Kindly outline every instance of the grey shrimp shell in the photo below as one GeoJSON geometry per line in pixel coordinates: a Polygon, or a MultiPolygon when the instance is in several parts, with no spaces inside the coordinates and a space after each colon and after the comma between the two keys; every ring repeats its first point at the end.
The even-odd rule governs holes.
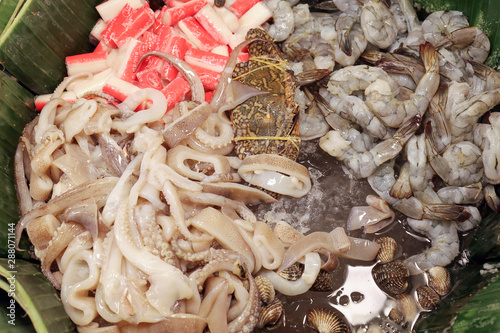
{"type": "Polygon", "coordinates": [[[322,333],[342,333],[351,331],[348,325],[340,315],[330,310],[321,308],[314,308],[307,313],[306,320],[306,325],[312,328],[317,332],[322,333]]]}
{"type": "Polygon", "coordinates": [[[375,240],[375,242],[382,246],[377,254],[377,255],[376,259],[382,262],[382,263],[386,263],[392,261],[394,258],[396,254],[398,246],[397,245],[396,241],[391,237],[383,237],[375,240]]]}
{"type": "Polygon", "coordinates": [[[438,305],[439,305],[440,299],[439,295],[433,290],[427,286],[420,286],[416,289],[417,299],[417,300],[419,304],[423,310],[433,310],[437,309],[438,305]]]}
{"type": "Polygon", "coordinates": [[[409,280],[410,272],[408,268],[400,261],[393,261],[391,262],[378,264],[373,268],[372,273],[374,279],[379,288],[385,292],[392,295],[397,295],[402,293],[406,291],[409,285],[409,280]]]}
{"type": "Polygon", "coordinates": [[[258,318],[257,327],[260,328],[268,327],[269,328],[279,324],[280,320],[284,318],[284,310],[282,302],[278,298],[274,298],[272,302],[262,308],[258,318]]]}
{"type": "Polygon", "coordinates": [[[425,271],[428,278],[428,283],[429,287],[435,291],[438,295],[443,296],[449,293],[451,286],[451,279],[449,271],[445,268],[441,266],[435,266],[425,271]]]}
{"type": "Polygon", "coordinates": [[[266,304],[270,304],[275,298],[275,291],[274,287],[268,278],[259,275],[255,279],[255,281],[259,290],[259,292],[262,303],[266,304]]]}

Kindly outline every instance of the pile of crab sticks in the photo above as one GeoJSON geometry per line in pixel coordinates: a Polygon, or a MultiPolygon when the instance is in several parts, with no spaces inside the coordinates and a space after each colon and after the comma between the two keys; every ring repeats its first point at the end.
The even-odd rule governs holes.
{"type": "MultiPolygon", "coordinates": [[[[161,91],[166,96],[169,110],[186,97],[190,92],[190,86],[183,76],[168,62],[156,56],[149,56],[139,64],[139,60],[145,53],[155,50],[170,54],[188,63],[200,78],[204,86],[207,102],[209,100],[232,50],[243,41],[248,30],[259,26],[272,17],[272,12],[259,0],[227,0],[223,6],[215,6],[213,0],[165,0],[165,4],[161,9],[153,11],[146,0],[108,0],[96,6],[100,17],[90,34],[90,39],[97,45],[94,51],[90,53],[68,56],[66,62],[68,76],[89,73],[93,75],[91,79],[76,81],[70,90],[64,92],[61,97],[69,102],[89,94],[106,94],[119,101],[124,100],[139,89],[154,88],[161,91]]],[[[35,98],[35,108],[40,111],[52,95],[40,95],[35,98]]],[[[248,61],[248,54],[243,52],[238,55],[238,61],[248,61]]]]}

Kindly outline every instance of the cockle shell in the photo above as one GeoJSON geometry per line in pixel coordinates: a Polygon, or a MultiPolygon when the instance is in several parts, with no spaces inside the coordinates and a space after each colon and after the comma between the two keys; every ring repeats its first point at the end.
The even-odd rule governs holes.
{"type": "Polygon", "coordinates": [[[255,277],[255,281],[259,290],[259,292],[261,300],[264,304],[268,304],[272,302],[275,298],[275,291],[274,287],[267,277],[258,275],[260,276],[255,277]]]}
{"type": "Polygon", "coordinates": [[[408,268],[400,261],[391,261],[393,262],[377,264],[373,269],[372,274],[374,279],[380,289],[389,294],[393,295],[397,295],[402,293],[407,290],[409,283],[408,283],[410,272],[408,268]]]}
{"type": "Polygon", "coordinates": [[[306,316],[306,325],[312,328],[316,331],[320,333],[339,333],[350,332],[350,329],[348,325],[340,315],[328,309],[316,308],[309,311],[306,316]]]}
{"type": "Polygon", "coordinates": [[[274,300],[269,304],[263,307],[260,312],[257,324],[257,328],[271,327],[277,324],[282,317],[283,319],[284,310],[282,302],[278,298],[274,298],[274,300]]]}
{"type": "Polygon", "coordinates": [[[397,251],[397,244],[395,240],[393,238],[389,237],[383,237],[375,240],[375,242],[382,246],[381,247],[378,252],[377,255],[376,259],[382,262],[382,263],[386,263],[392,261],[394,258],[397,251]]]}
{"type": "Polygon", "coordinates": [[[396,308],[392,308],[390,312],[389,313],[388,318],[392,321],[397,324],[400,324],[404,322],[405,320],[404,315],[401,311],[396,308]]]}
{"type": "Polygon", "coordinates": [[[286,269],[280,271],[279,270],[277,274],[289,281],[295,281],[299,279],[301,277],[304,270],[304,266],[302,264],[296,263],[286,269]]]}
{"type": "Polygon", "coordinates": [[[419,312],[418,306],[416,302],[412,296],[408,294],[400,294],[395,297],[397,306],[397,310],[399,310],[402,314],[406,322],[411,322],[415,319],[419,312]]]}
{"type": "Polygon", "coordinates": [[[439,295],[433,290],[427,286],[420,286],[416,289],[417,299],[417,300],[419,304],[423,310],[435,310],[438,306],[440,299],[439,295]]]}
{"type": "Polygon", "coordinates": [[[329,292],[333,291],[333,281],[331,276],[328,272],[324,270],[320,270],[320,271],[315,281],[309,290],[313,291],[324,292],[329,292]]]}
{"type": "Polygon", "coordinates": [[[451,279],[449,271],[445,268],[440,266],[435,266],[425,271],[428,278],[428,286],[441,296],[448,294],[451,288],[451,279]]]}

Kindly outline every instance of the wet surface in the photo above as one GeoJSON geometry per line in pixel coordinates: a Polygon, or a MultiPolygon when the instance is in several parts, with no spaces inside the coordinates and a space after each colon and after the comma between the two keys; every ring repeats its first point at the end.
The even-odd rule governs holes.
{"type": "MultiPolygon", "coordinates": [[[[256,212],[258,218],[267,222],[272,226],[279,221],[286,221],[298,230],[305,234],[315,231],[330,231],[336,227],[346,227],[346,221],[352,206],[366,206],[365,198],[369,194],[374,194],[366,180],[354,179],[345,173],[340,162],[320,149],[316,140],[302,143],[300,155],[298,161],[308,168],[313,184],[312,191],[306,196],[300,199],[285,197],[277,203],[258,206],[256,212]]],[[[277,295],[283,302],[285,309],[285,324],[271,331],[277,333],[314,332],[305,326],[305,316],[308,310],[319,307],[333,309],[339,312],[353,324],[363,326],[371,321],[377,326],[382,325],[377,318],[381,315],[386,316],[393,303],[377,287],[370,274],[374,262],[358,262],[340,258],[340,267],[332,273],[334,292],[309,292],[296,296],[277,295]]],[[[408,233],[403,216],[397,214],[397,222],[388,228],[372,235],[367,235],[360,231],[349,232],[349,236],[372,239],[390,235],[397,241],[399,249],[395,259],[402,259],[420,252],[431,244],[423,238],[417,239],[408,233]]],[[[396,331],[403,332],[407,330],[396,326],[396,331]]],[[[254,332],[267,332],[264,330],[257,330],[254,332]]]]}

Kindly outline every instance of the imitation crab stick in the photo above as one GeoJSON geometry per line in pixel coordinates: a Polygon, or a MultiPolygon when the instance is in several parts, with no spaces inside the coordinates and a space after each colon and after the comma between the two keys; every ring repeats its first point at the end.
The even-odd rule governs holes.
{"type": "Polygon", "coordinates": [[[139,86],[142,88],[153,88],[159,90],[161,90],[163,87],[162,81],[160,75],[156,69],[152,68],[148,69],[147,69],[140,71],[139,70],[136,74],[137,79],[139,82],[139,86]]]}
{"type": "Polygon", "coordinates": [[[110,76],[104,84],[102,88],[102,92],[111,96],[115,98],[120,101],[124,101],[127,97],[140,90],[140,88],[133,84],[126,81],[120,79],[115,76],[110,76]]]}
{"type": "MultiPolygon", "coordinates": [[[[173,36],[170,41],[169,45],[166,49],[166,52],[180,59],[184,59],[186,52],[190,48],[189,44],[186,39],[180,36],[173,36]]],[[[160,76],[166,80],[171,81],[177,76],[178,70],[168,62],[164,62],[163,68],[160,76]]]]}
{"type": "Polygon", "coordinates": [[[70,56],[66,57],[65,61],[68,75],[72,75],[84,72],[98,73],[109,67],[106,62],[107,56],[107,52],[101,52],[99,53],[93,52],[91,53],[87,53],[70,56]]]}
{"type": "Polygon", "coordinates": [[[124,6],[129,5],[132,9],[137,9],[145,5],[145,1],[141,0],[108,0],[96,6],[97,11],[103,20],[104,22],[108,22],[118,15],[118,13],[122,10],[124,6]]]}
{"type": "Polygon", "coordinates": [[[129,82],[133,82],[136,78],[135,76],[135,72],[138,62],[142,55],[148,51],[146,44],[136,39],[129,38],[127,42],[123,47],[119,49],[118,54],[113,64],[113,67],[118,78],[129,82]]]}
{"type": "Polygon", "coordinates": [[[169,110],[175,106],[175,105],[183,100],[191,90],[188,82],[182,77],[177,77],[161,90],[161,91],[165,96],[167,100],[167,110],[169,110]]]}
{"type": "Polygon", "coordinates": [[[256,4],[262,0],[236,0],[229,8],[229,10],[233,13],[239,18],[242,16],[256,4]]]}
{"type": "Polygon", "coordinates": [[[78,98],[79,98],[90,92],[97,92],[102,91],[102,88],[107,79],[113,75],[111,67],[97,74],[96,74],[90,79],[75,83],[73,86],[73,90],[78,98]]]}
{"type": "MultiPolygon", "coordinates": [[[[52,97],[52,93],[48,94],[40,95],[35,96],[34,100],[35,108],[37,111],[41,111],[46,104],[50,101],[52,97]]],[[[61,98],[66,101],[71,102],[75,102],[77,98],[75,92],[73,91],[66,91],[61,94],[61,98]]]]}
{"type": "Polygon", "coordinates": [[[195,72],[199,77],[202,83],[205,90],[215,90],[218,84],[218,80],[219,80],[221,74],[218,72],[212,71],[205,68],[202,68],[197,66],[191,65],[191,66],[195,72]]]}
{"type": "Polygon", "coordinates": [[[196,66],[217,72],[222,72],[225,66],[225,65],[229,58],[226,56],[193,48],[186,52],[184,59],[188,64],[196,66]]]}
{"type": "Polygon", "coordinates": [[[130,5],[126,4],[117,16],[111,20],[101,34],[102,39],[105,43],[114,48],[116,47],[120,47],[127,42],[128,38],[137,38],[152,26],[155,20],[154,12],[148,6],[144,6],[138,9],[133,9],[130,5]]]}
{"type": "Polygon", "coordinates": [[[222,44],[218,42],[212,37],[207,32],[194,17],[187,17],[178,23],[178,26],[181,30],[192,43],[198,48],[203,50],[208,51],[222,44]]]}
{"type": "Polygon", "coordinates": [[[206,0],[192,0],[183,4],[183,5],[167,9],[163,14],[162,18],[165,25],[169,26],[173,25],[182,20],[193,15],[206,5],[206,0]]]}
{"type": "Polygon", "coordinates": [[[194,15],[196,19],[200,24],[210,35],[214,39],[218,42],[224,45],[228,45],[232,33],[220,16],[217,14],[211,5],[207,4],[199,11],[194,15]]]}

